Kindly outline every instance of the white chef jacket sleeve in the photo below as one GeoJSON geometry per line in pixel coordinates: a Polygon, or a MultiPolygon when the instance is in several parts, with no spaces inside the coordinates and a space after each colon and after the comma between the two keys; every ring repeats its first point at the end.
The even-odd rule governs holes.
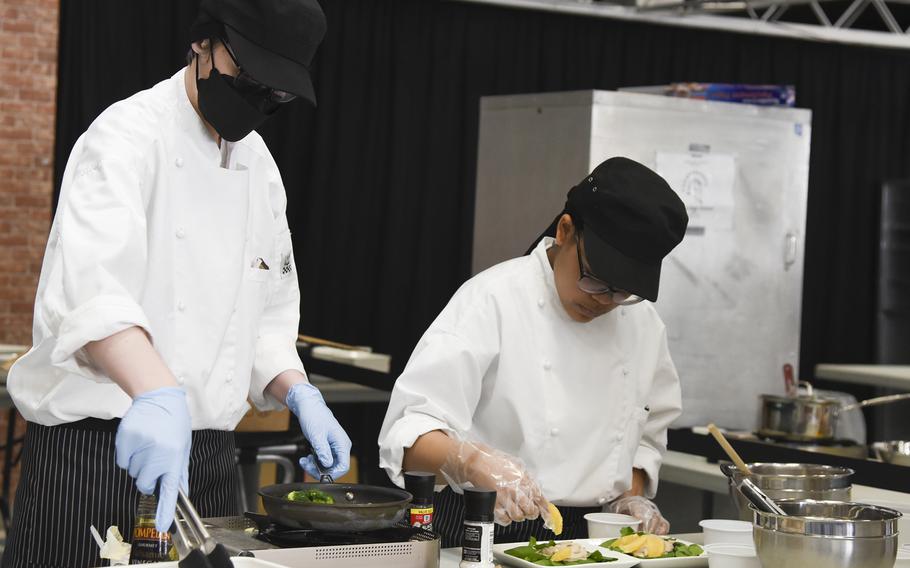
{"type": "Polygon", "coordinates": [[[261,410],[275,410],[283,408],[285,401],[277,401],[265,392],[266,387],[280,373],[287,370],[296,370],[306,374],[296,346],[300,313],[300,293],[290,231],[284,210],[286,199],[283,186],[279,184],[280,192],[273,186],[272,199],[280,202],[280,213],[276,223],[276,231],[273,248],[273,274],[266,304],[261,316],[255,350],[249,396],[254,405],[261,410]]]}
{"type": "Polygon", "coordinates": [[[661,326],[659,342],[657,348],[657,357],[653,380],[647,402],[650,409],[640,442],[633,459],[633,467],[644,470],[647,475],[647,483],[645,489],[645,496],[652,499],[657,493],[659,469],[667,448],[667,431],[671,423],[681,414],[682,408],[679,378],[668,349],[665,327],[661,326]]]}
{"type": "Polygon", "coordinates": [[[91,361],[83,349],[87,343],[105,338],[134,325],[144,329],[153,342],[153,335],[148,319],[138,301],[141,296],[147,268],[146,218],[142,193],[146,163],[130,151],[130,146],[101,125],[96,131],[89,130],[76,145],[65,172],[56,222],[50,238],[57,240],[57,254],[46,260],[43,269],[50,272],[47,283],[40,291],[42,308],[37,315],[55,339],[50,363],[64,370],[100,382],[110,381],[91,361]]]}
{"type": "Polygon", "coordinates": [[[467,432],[471,430],[474,412],[480,399],[484,376],[498,352],[498,325],[494,314],[497,310],[476,306],[457,316],[457,325],[451,326],[439,322],[449,319],[447,312],[461,311],[450,303],[417,344],[402,375],[396,381],[379,437],[380,465],[396,485],[403,487],[402,463],[405,449],[411,447],[421,435],[434,430],[449,432],[467,432]]]}

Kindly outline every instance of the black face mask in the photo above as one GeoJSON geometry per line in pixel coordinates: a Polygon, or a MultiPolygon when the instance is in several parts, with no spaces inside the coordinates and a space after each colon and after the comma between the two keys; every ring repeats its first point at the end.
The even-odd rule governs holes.
{"type": "Polygon", "coordinates": [[[205,79],[199,79],[198,63],[197,55],[196,80],[199,109],[204,118],[218,133],[225,140],[235,142],[243,138],[267,120],[277,109],[277,104],[270,102],[266,97],[242,94],[235,86],[233,77],[221,74],[214,64],[214,54],[211,55],[212,67],[209,77],[205,79]]]}

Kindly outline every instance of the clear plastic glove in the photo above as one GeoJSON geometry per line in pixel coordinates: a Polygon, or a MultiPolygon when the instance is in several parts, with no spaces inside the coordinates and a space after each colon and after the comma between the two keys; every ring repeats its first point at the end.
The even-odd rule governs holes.
{"type": "Polygon", "coordinates": [[[165,387],[144,393],[134,398],[131,406],[122,419],[117,431],[115,442],[116,464],[135,478],[138,490],[144,494],[153,494],[159,488],[156,528],[161,532],[167,532],[173,522],[179,488],[188,493],[188,470],[192,435],[190,414],[183,389],[175,387],[165,387]]]}
{"type": "MultiPolygon", "coordinates": [[[[297,416],[302,432],[310,444],[322,467],[323,472],[335,479],[345,474],[350,466],[351,441],[326,404],[319,390],[309,383],[299,383],[292,386],[286,398],[287,407],[297,416]]],[[[322,476],[312,454],[301,459],[300,464],[306,473],[318,480],[322,476]]]]}
{"type": "Polygon", "coordinates": [[[632,495],[620,498],[609,504],[608,508],[610,512],[629,515],[643,522],[639,530],[658,535],[663,535],[668,534],[670,526],[669,522],[662,516],[656,504],[644,497],[632,495]]]}
{"type": "Polygon", "coordinates": [[[459,489],[468,486],[497,490],[497,497],[494,512],[494,522],[504,526],[514,522],[537,519],[540,515],[548,526],[550,522],[550,514],[548,510],[548,503],[537,484],[526,470],[523,464],[519,459],[480,443],[461,439],[453,435],[455,443],[440,470],[452,487],[459,489]]]}

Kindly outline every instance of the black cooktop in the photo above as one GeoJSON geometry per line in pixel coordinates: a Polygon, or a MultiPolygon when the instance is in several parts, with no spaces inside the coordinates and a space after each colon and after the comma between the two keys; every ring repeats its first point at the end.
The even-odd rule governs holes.
{"type": "Polygon", "coordinates": [[[254,513],[246,512],[245,517],[253,521],[259,530],[257,539],[282,548],[349,545],[356,544],[376,544],[415,541],[430,541],[437,538],[435,534],[425,529],[402,525],[372,531],[350,532],[298,529],[286,527],[273,523],[267,516],[254,513]]]}

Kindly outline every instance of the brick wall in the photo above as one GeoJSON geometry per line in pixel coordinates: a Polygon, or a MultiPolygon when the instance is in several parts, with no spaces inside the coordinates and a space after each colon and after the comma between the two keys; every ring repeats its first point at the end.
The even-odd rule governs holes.
{"type": "MultiPolygon", "coordinates": [[[[30,344],[33,303],[50,221],[52,192],[54,127],[57,70],[58,0],[0,0],[0,343],[30,344]]],[[[7,412],[0,413],[0,444],[5,443],[7,428],[7,412]]],[[[18,468],[10,478],[13,493],[18,480],[18,468]]],[[[17,435],[25,431],[21,416],[17,421],[17,435]]]]}
{"type": "Polygon", "coordinates": [[[57,65],[58,0],[0,0],[0,343],[30,344],[33,301],[50,222],[52,192],[54,127],[57,65]]]}

